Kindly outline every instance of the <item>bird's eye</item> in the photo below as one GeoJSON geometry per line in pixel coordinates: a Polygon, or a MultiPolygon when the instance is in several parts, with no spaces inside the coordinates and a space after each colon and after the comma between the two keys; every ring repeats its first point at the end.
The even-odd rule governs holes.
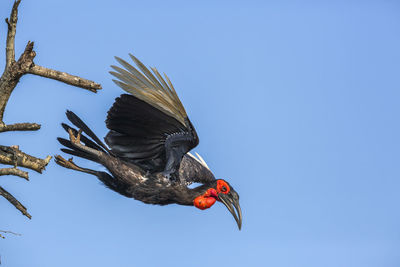
{"type": "Polygon", "coordinates": [[[217,183],[217,188],[216,188],[218,193],[222,193],[227,194],[229,193],[230,189],[229,185],[223,180],[218,180],[217,183]]]}

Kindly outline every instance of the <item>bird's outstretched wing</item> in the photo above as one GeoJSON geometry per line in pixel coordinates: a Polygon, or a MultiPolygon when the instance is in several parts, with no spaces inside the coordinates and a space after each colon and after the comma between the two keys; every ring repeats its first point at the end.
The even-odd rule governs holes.
{"type": "Polygon", "coordinates": [[[112,80],[131,95],[125,94],[118,97],[108,113],[106,124],[110,130],[105,139],[114,154],[138,165],[151,172],[163,171],[167,175],[177,175],[182,157],[199,143],[197,134],[191,122],[168,77],[164,74],[165,80],[154,67],[152,69],[153,73],[148,69],[134,56],[130,54],[131,58],[140,70],[140,71],[125,61],[117,57],[117,61],[125,68],[111,66],[115,71],[109,72],[120,80],[112,80]]]}

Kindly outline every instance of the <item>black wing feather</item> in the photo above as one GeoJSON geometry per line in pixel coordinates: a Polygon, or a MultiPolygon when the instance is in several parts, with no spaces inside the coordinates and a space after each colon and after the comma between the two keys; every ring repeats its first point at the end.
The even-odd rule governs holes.
{"type": "Polygon", "coordinates": [[[155,172],[164,171],[167,175],[172,174],[176,174],[183,156],[194,147],[198,144],[198,137],[190,121],[186,117],[184,125],[176,119],[132,95],[124,94],[118,97],[108,113],[106,124],[110,130],[105,139],[106,143],[111,149],[112,153],[129,161],[134,163],[151,172],[155,172]]]}

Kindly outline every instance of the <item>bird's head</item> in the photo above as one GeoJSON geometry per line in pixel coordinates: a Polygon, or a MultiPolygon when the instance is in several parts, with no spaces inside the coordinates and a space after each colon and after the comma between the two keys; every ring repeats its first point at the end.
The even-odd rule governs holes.
{"type": "Polygon", "coordinates": [[[239,196],[237,192],[231,187],[229,183],[222,179],[218,179],[203,193],[195,198],[193,202],[194,206],[202,210],[210,208],[216,201],[223,203],[234,217],[240,230],[242,223],[242,216],[241,209],[239,203],[239,196]]]}

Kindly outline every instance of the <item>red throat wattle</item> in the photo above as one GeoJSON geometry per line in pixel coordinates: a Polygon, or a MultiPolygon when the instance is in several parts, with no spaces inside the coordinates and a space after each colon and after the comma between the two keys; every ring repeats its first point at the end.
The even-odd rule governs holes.
{"type": "Polygon", "coordinates": [[[194,206],[202,210],[210,208],[218,199],[218,194],[222,193],[227,194],[229,193],[230,189],[229,185],[223,180],[217,180],[217,184],[216,189],[213,188],[209,188],[203,195],[199,196],[194,199],[194,206]]]}
{"type": "Polygon", "coordinates": [[[217,192],[214,188],[209,188],[204,194],[195,198],[194,202],[194,206],[202,210],[209,208],[215,203],[218,197],[217,192]]]}

